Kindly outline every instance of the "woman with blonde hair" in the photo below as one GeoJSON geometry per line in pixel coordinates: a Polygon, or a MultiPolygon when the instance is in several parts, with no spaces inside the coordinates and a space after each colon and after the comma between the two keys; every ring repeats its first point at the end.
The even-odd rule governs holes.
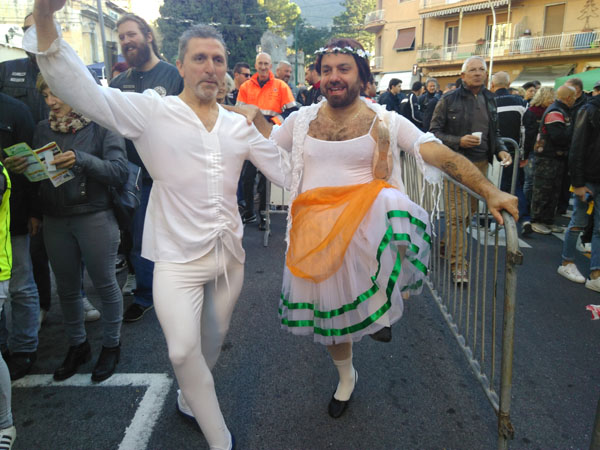
{"type": "Polygon", "coordinates": [[[523,218],[522,235],[528,235],[533,231],[529,217],[533,186],[534,146],[538,135],[540,123],[545,110],[553,103],[556,98],[556,93],[554,89],[550,87],[541,87],[530,101],[530,106],[523,116],[523,125],[525,129],[524,154],[521,164],[523,164],[525,176],[523,189],[527,203],[527,215],[523,218]]]}

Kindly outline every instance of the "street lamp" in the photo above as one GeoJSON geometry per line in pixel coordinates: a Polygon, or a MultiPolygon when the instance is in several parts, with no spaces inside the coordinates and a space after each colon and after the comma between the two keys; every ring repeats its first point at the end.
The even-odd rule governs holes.
{"type": "Polygon", "coordinates": [[[492,11],[493,22],[492,29],[491,37],[490,56],[490,60],[488,76],[488,89],[491,89],[491,85],[493,69],[493,62],[495,45],[496,23],[496,15],[494,7],[491,0],[488,0],[488,3],[492,11]]]}

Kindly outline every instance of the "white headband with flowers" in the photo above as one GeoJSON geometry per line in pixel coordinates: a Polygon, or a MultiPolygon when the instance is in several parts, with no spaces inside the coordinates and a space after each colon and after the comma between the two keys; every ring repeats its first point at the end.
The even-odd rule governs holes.
{"type": "Polygon", "coordinates": [[[336,47],[329,47],[331,48],[321,47],[313,53],[316,55],[323,55],[331,53],[353,54],[366,59],[370,57],[370,52],[360,49],[356,49],[349,46],[342,47],[344,48],[336,47]]]}

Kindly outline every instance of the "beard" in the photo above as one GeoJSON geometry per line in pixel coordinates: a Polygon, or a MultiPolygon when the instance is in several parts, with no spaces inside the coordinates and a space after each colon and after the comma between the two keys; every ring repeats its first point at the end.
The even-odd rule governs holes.
{"type": "Polygon", "coordinates": [[[353,103],[360,94],[361,86],[360,80],[350,85],[347,85],[341,81],[332,83],[331,82],[326,85],[321,85],[321,93],[325,96],[331,107],[344,107],[348,106],[353,103]],[[346,94],[342,96],[337,95],[333,95],[329,92],[329,88],[334,88],[339,87],[346,88],[346,94]]]}
{"type": "Polygon", "coordinates": [[[217,96],[218,92],[218,84],[212,85],[205,85],[201,83],[198,83],[195,88],[194,92],[196,97],[202,102],[211,102],[215,100],[217,96]]]}
{"type": "Polygon", "coordinates": [[[134,45],[130,44],[126,50],[123,55],[127,62],[129,66],[134,68],[138,68],[142,67],[145,63],[149,61],[151,56],[151,49],[147,42],[143,43],[145,44],[135,45],[135,49],[137,50],[134,54],[130,55],[128,49],[134,45]]]}

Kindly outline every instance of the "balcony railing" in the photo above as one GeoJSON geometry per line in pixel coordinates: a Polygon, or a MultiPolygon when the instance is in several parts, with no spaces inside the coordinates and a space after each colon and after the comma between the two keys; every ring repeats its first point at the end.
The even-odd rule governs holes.
{"type": "MultiPolygon", "coordinates": [[[[496,42],[493,53],[494,57],[525,55],[529,54],[536,55],[553,52],[569,52],[597,48],[600,52],[600,30],[587,32],[569,33],[537,37],[525,36],[514,39],[508,39],[496,42]]],[[[491,56],[491,42],[485,41],[477,43],[420,49],[417,54],[417,62],[428,62],[462,60],[475,55],[486,57],[491,56]]]]}
{"type": "Polygon", "coordinates": [[[374,70],[382,69],[383,65],[383,57],[381,56],[376,56],[372,58],[371,57],[370,66],[371,64],[371,69],[374,70]]]}
{"type": "Polygon", "coordinates": [[[366,14],[365,17],[364,25],[367,26],[374,23],[381,22],[384,20],[384,10],[383,9],[379,10],[372,11],[366,14]]]}
{"type": "Polygon", "coordinates": [[[420,5],[421,9],[426,8],[442,5],[448,5],[458,3],[459,3],[466,0],[421,0],[420,5]]]}

